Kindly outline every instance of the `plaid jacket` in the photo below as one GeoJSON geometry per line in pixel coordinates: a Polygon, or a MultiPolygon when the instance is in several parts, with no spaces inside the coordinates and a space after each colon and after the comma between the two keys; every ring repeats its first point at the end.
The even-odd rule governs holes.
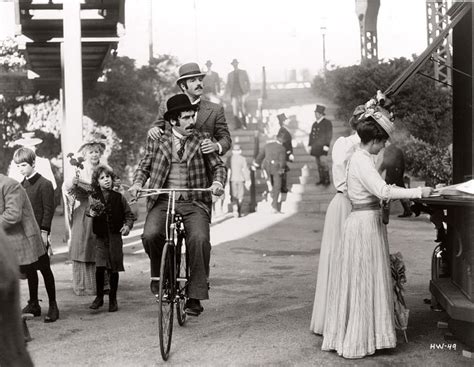
{"type": "Polygon", "coordinates": [[[27,265],[36,262],[41,255],[45,254],[46,250],[41,237],[41,232],[34,215],[33,209],[25,191],[18,182],[0,173],[0,225],[7,237],[8,243],[14,250],[17,254],[19,265],[27,265]]]}
{"type": "MultiPolygon", "coordinates": [[[[200,148],[200,144],[206,135],[195,130],[186,141],[186,151],[188,175],[187,180],[188,188],[207,188],[211,186],[212,182],[219,181],[224,187],[226,180],[227,172],[224,164],[217,153],[203,154],[200,148]]],[[[149,178],[149,188],[162,188],[165,183],[170,171],[172,152],[172,145],[173,139],[171,126],[167,125],[167,127],[160,139],[154,140],[147,138],[145,154],[139,164],[134,176],[133,182],[139,184],[143,187],[149,178]]],[[[193,192],[191,194],[194,200],[204,203],[208,207],[212,204],[211,194],[208,192],[193,192]]],[[[157,200],[157,196],[149,196],[147,204],[147,210],[151,209],[157,200]]]]}

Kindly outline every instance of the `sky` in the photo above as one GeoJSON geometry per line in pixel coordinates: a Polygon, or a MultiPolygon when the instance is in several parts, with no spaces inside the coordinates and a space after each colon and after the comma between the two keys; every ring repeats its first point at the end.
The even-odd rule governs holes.
{"type": "MultiPolygon", "coordinates": [[[[240,68],[247,70],[252,81],[259,82],[262,66],[265,66],[269,80],[284,81],[291,69],[308,69],[312,75],[322,68],[322,41],[321,26],[326,25],[326,56],[329,65],[347,66],[360,62],[359,26],[355,8],[355,0],[155,0],[126,0],[126,18],[125,33],[119,44],[119,55],[126,55],[136,59],[138,64],[144,64],[148,58],[148,16],[152,2],[154,55],[166,53],[177,56],[180,62],[196,61],[202,66],[209,58],[213,63],[213,69],[224,76],[232,69],[230,63],[235,57],[240,61],[240,68]]],[[[408,57],[415,53],[420,54],[427,45],[425,0],[381,0],[377,25],[379,58],[386,59],[403,56],[408,57]]],[[[12,4],[0,1],[0,38],[14,33],[14,17],[10,15],[12,4]]]]}

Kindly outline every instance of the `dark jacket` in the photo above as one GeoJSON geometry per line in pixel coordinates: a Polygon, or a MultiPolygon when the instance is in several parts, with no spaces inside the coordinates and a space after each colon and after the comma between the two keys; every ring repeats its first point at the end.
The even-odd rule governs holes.
{"type": "Polygon", "coordinates": [[[293,154],[292,137],[288,129],[283,126],[281,126],[278,132],[277,136],[281,138],[282,144],[285,149],[286,153],[286,160],[289,161],[289,158],[290,154],[293,154]]]}
{"type": "Polygon", "coordinates": [[[126,224],[131,229],[133,226],[133,222],[135,218],[128,204],[121,194],[115,191],[111,190],[108,193],[107,201],[100,190],[93,193],[93,198],[101,201],[105,206],[105,211],[100,215],[93,218],[93,231],[98,237],[102,238],[106,237],[110,234],[119,234],[122,227],[126,224]]]}
{"type": "Polygon", "coordinates": [[[27,194],[32,206],[36,220],[41,230],[44,230],[50,232],[52,220],[54,215],[54,191],[52,183],[37,172],[34,176],[29,179],[24,179],[21,183],[27,194]]]}
{"type": "Polygon", "coordinates": [[[276,141],[273,141],[266,144],[255,160],[255,162],[259,167],[261,164],[262,168],[267,172],[268,175],[280,174],[280,170],[285,169],[286,165],[286,156],[285,149],[282,144],[276,141]]]}
{"type": "MultiPolygon", "coordinates": [[[[201,99],[196,119],[196,130],[205,133],[207,132],[212,138],[212,140],[219,143],[222,148],[220,155],[224,155],[231,147],[232,143],[228,126],[225,119],[223,106],[203,99],[201,99]]],[[[154,125],[159,127],[164,130],[166,125],[166,122],[163,117],[166,110],[166,104],[162,103],[159,107],[158,115],[154,123],[154,125]]]]}
{"type": "Polygon", "coordinates": [[[385,180],[387,184],[394,184],[400,187],[405,187],[403,178],[405,169],[404,155],[402,150],[395,145],[391,144],[385,148],[383,159],[380,169],[381,172],[386,171],[385,180]]]}
{"type": "Polygon", "coordinates": [[[329,147],[332,139],[332,124],[330,120],[323,118],[323,120],[319,122],[314,122],[312,126],[311,132],[309,136],[309,141],[308,145],[311,147],[310,154],[317,157],[324,155],[327,155],[329,151],[324,151],[323,147],[325,146],[329,147]]]}

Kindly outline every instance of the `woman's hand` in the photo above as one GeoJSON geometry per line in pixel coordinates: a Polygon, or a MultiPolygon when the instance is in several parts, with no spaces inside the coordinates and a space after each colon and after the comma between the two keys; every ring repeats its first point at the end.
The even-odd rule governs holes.
{"type": "Polygon", "coordinates": [[[91,217],[97,217],[98,215],[98,213],[92,209],[90,209],[89,214],[91,217]]]}
{"type": "Polygon", "coordinates": [[[422,193],[422,197],[426,197],[430,196],[433,191],[433,188],[429,187],[422,187],[421,189],[422,193]]]}

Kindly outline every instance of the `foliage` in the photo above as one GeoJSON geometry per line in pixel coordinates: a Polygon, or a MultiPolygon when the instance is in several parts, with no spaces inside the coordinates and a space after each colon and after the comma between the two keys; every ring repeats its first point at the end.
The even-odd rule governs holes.
{"type": "Polygon", "coordinates": [[[406,140],[399,143],[400,148],[404,151],[406,168],[413,176],[419,177],[425,180],[427,185],[433,187],[439,183],[451,184],[452,178],[452,158],[448,147],[444,147],[434,146],[419,139],[411,137],[406,140]]]}
{"type": "Polygon", "coordinates": [[[86,102],[85,109],[85,114],[96,121],[98,125],[110,127],[117,135],[119,143],[113,149],[109,162],[119,176],[126,172],[127,166],[129,172],[133,171],[140,158],[141,151],[145,144],[146,134],[156,116],[159,104],[170,94],[175,91],[175,75],[173,74],[177,62],[172,56],[164,55],[151,61],[149,65],[137,68],[133,59],[126,57],[117,57],[108,61],[104,74],[104,82],[98,84],[95,95],[86,102]]]}
{"type": "MultiPolygon", "coordinates": [[[[452,141],[452,98],[450,90],[436,88],[433,80],[417,75],[415,75],[392,100],[394,114],[397,119],[403,121],[409,132],[414,136],[436,146],[448,146],[452,141]]],[[[357,65],[339,68],[326,72],[325,78],[318,76],[313,80],[313,91],[318,94],[329,98],[338,104],[337,117],[347,122],[356,106],[364,103],[376,94],[377,90],[385,90],[412,62],[404,58],[399,58],[383,62],[369,62],[357,65]]],[[[432,74],[431,65],[427,64],[421,71],[425,74],[432,74]]]]}
{"type": "MultiPolygon", "coordinates": [[[[450,183],[452,175],[452,160],[447,148],[452,141],[452,91],[436,87],[434,81],[416,74],[401,90],[397,95],[392,98],[392,105],[391,109],[395,116],[398,133],[397,140],[405,153],[407,169],[412,175],[423,178],[431,185],[438,183],[450,183]]],[[[374,96],[377,90],[385,90],[412,62],[404,58],[399,58],[383,62],[369,62],[354,66],[338,68],[326,72],[325,76],[317,75],[313,81],[313,91],[317,94],[330,99],[338,105],[336,117],[348,121],[355,107],[364,103],[374,96]]],[[[426,64],[421,72],[428,75],[432,75],[431,64],[426,64]]]]}
{"type": "Polygon", "coordinates": [[[17,42],[13,38],[8,38],[0,41],[0,70],[7,72],[15,72],[24,71],[25,69],[26,62],[24,58],[19,49],[17,42]]]}

